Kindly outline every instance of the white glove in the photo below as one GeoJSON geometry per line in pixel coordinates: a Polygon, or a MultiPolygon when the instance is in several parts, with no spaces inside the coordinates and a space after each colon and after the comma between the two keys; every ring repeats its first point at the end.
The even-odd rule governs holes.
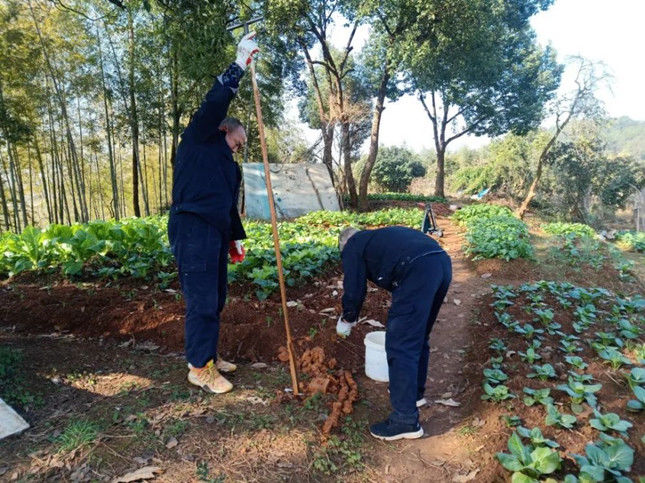
{"type": "Polygon", "coordinates": [[[258,45],[254,39],[256,32],[250,32],[243,37],[238,44],[237,51],[237,55],[236,62],[244,71],[247,66],[252,60],[253,55],[259,51],[258,45]]]}
{"type": "Polygon", "coordinates": [[[352,322],[346,322],[341,315],[337,322],[336,331],[339,336],[348,337],[351,333],[352,328],[356,325],[358,321],[352,322]]]}
{"type": "Polygon", "coordinates": [[[242,254],[243,252],[243,246],[241,241],[239,240],[235,240],[234,243],[235,249],[237,250],[238,254],[242,254]]]}

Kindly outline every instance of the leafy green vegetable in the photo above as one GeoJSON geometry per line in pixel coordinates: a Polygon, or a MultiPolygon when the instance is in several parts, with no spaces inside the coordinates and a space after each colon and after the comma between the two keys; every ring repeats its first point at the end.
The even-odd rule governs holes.
{"type": "Polygon", "coordinates": [[[625,432],[634,425],[626,420],[621,420],[619,415],[612,413],[601,414],[600,412],[594,409],[595,418],[590,419],[590,425],[594,428],[600,431],[614,430],[621,433],[627,433],[625,432]]]}
{"type": "Polygon", "coordinates": [[[599,357],[603,359],[612,366],[613,369],[617,369],[624,365],[631,365],[631,361],[626,357],[616,348],[612,346],[606,348],[599,351],[598,352],[599,357]]]}
{"type": "Polygon", "coordinates": [[[576,369],[583,370],[588,366],[581,357],[575,356],[565,356],[565,361],[569,364],[576,368],[576,369]]]}
{"type": "Polygon", "coordinates": [[[545,423],[550,426],[555,425],[568,429],[572,429],[574,424],[577,422],[577,418],[573,415],[565,414],[560,413],[554,405],[551,404],[546,406],[547,412],[545,423]]]}
{"type": "Polygon", "coordinates": [[[522,391],[529,396],[525,396],[523,400],[527,406],[531,406],[537,403],[547,406],[548,405],[553,404],[553,399],[550,395],[550,388],[538,389],[533,389],[525,387],[522,391]]]}
{"type": "Polygon", "coordinates": [[[595,407],[597,403],[597,399],[594,394],[602,388],[602,384],[587,385],[577,381],[573,378],[569,376],[567,385],[562,384],[557,386],[557,389],[566,392],[570,397],[573,403],[579,404],[585,401],[592,407],[595,407]]]}
{"type": "Polygon", "coordinates": [[[546,364],[542,365],[533,365],[532,367],[535,372],[527,374],[527,377],[532,378],[538,378],[544,381],[550,378],[556,378],[557,376],[553,367],[551,364],[546,364]]]}
{"type": "Polygon", "coordinates": [[[559,444],[552,440],[545,438],[542,433],[540,429],[536,427],[530,430],[520,425],[517,429],[519,435],[524,438],[530,439],[531,444],[535,446],[547,446],[553,448],[559,447],[559,444]]]}
{"type": "Polygon", "coordinates": [[[600,435],[601,441],[595,444],[591,443],[586,445],[585,450],[586,456],[577,455],[573,455],[580,468],[580,478],[586,478],[586,481],[605,481],[607,472],[618,481],[626,481],[618,479],[622,476],[622,473],[630,471],[634,456],[634,450],[625,443],[622,439],[610,437],[601,433],[600,435]]]}
{"type": "Polygon", "coordinates": [[[510,392],[508,387],[504,385],[498,385],[494,387],[487,383],[483,383],[484,394],[481,397],[482,400],[490,400],[494,402],[500,402],[504,400],[517,397],[510,392]]]}
{"type": "Polygon", "coordinates": [[[518,352],[522,360],[528,362],[532,364],[536,361],[541,359],[542,357],[537,353],[533,347],[528,347],[526,353],[522,352],[518,352]]]}
{"type": "Polygon", "coordinates": [[[508,379],[508,377],[502,370],[497,368],[491,369],[484,369],[483,372],[484,376],[489,383],[494,385],[496,384],[500,384],[508,379]]]}
{"type": "Polygon", "coordinates": [[[633,386],[632,390],[637,399],[628,401],[627,406],[628,410],[636,412],[641,410],[645,408],[645,390],[640,386],[633,386]]]}
{"type": "Polygon", "coordinates": [[[542,226],[542,229],[547,233],[553,235],[566,235],[572,233],[580,237],[595,237],[596,235],[595,230],[590,226],[580,223],[563,223],[557,222],[555,223],[549,223],[542,226]]]}
{"type": "Polygon", "coordinates": [[[632,369],[628,375],[626,376],[628,381],[629,386],[633,389],[635,387],[642,384],[645,384],[645,368],[637,367],[632,369]]]}
{"type": "Polygon", "coordinates": [[[513,472],[512,482],[536,482],[541,476],[553,473],[560,468],[562,460],[557,451],[547,447],[540,447],[533,449],[533,446],[523,446],[520,438],[516,432],[513,432],[507,444],[510,454],[500,452],[496,454],[496,457],[503,467],[513,472]]]}

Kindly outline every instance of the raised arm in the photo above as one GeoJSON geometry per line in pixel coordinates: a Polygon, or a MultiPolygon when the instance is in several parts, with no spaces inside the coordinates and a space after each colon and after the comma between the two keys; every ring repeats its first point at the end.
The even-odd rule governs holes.
{"type": "Polygon", "coordinates": [[[217,132],[220,124],[227,114],[230,103],[235,95],[239,86],[239,82],[247,66],[251,61],[254,54],[259,50],[254,39],[255,33],[250,33],[243,38],[238,45],[236,61],[229,65],[226,71],[216,78],[213,85],[206,95],[200,107],[194,115],[183,134],[183,138],[188,138],[196,142],[205,142],[217,132]]]}

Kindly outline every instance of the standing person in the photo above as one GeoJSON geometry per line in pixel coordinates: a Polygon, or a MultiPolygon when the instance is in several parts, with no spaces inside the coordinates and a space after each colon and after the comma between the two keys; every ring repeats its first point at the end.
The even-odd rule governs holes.
{"type": "Polygon", "coordinates": [[[374,437],[385,440],[421,438],[423,430],[419,423],[418,407],[427,403],[424,396],[429,356],[429,335],[447,292],[452,276],[451,259],[437,242],[419,231],[404,227],[392,226],[373,230],[344,229],[340,234],[339,239],[344,275],[343,313],[337,323],[337,334],[347,336],[356,324],[365,298],[367,279],[392,293],[392,304],[388,315],[385,346],[388,364],[390,400],[393,410],[387,420],[370,426],[370,432],[374,437]]]}
{"type": "Polygon", "coordinates": [[[238,197],[242,172],[232,157],[246,142],[246,133],[239,120],[226,116],[230,104],[237,91],[241,78],[253,55],[259,50],[251,32],[241,40],[237,49],[237,59],[215,81],[202,104],[183,133],[177,152],[173,178],[172,202],[168,227],[170,246],[177,261],[180,282],[186,304],[185,333],[185,350],[189,368],[188,381],[212,393],[226,393],[234,386],[220,372],[233,372],[237,367],[217,356],[220,315],[225,303],[227,283],[227,263],[229,254],[233,263],[241,262],[246,254],[240,241],[246,237],[237,208],[238,197]]]}

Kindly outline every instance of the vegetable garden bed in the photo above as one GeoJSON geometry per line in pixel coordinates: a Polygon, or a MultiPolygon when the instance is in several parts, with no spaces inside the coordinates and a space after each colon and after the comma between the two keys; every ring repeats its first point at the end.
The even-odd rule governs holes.
{"type": "Polygon", "coordinates": [[[490,358],[484,366],[483,400],[499,405],[506,413],[506,423],[510,428],[507,447],[497,453],[497,459],[512,475],[513,482],[532,482],[551,477],[569,482],[628,481],[627,477],[643,474],[645,462],[634,455],[642,454],[645,425],[642,415],[645,393],[645,346],[642,335],[645,300],[641,296],[623,297],[601,288],[581,288],[568,283],[542,281],[518,286],[493,286],[493,296],[483,324],[491,337],[474,350],[488,351],[490,358]]]}

